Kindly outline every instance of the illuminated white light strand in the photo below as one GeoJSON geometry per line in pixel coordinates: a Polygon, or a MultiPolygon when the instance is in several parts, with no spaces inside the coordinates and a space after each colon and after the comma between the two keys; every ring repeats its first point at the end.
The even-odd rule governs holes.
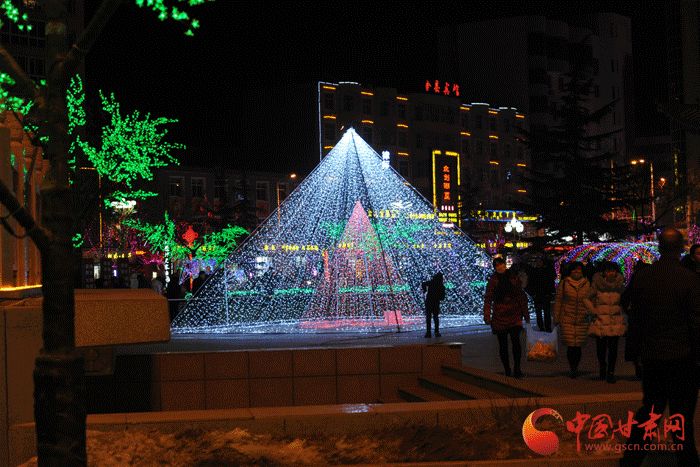
{"type": "Polygon", "coordinates": [[[255,332],[380,331],[421,329],[424,325],[421,283],[439,272],[443,272],[448,294],[441,305],[441,327],[459,326],[481,323],[485,284],[492,272],[491,258],[458,229],[445,227],[439,220],[436,209],[377,154],[353,129],[349,130],[316,168],[229,258],[215,271],[172,323],[172,333],[255,332]]]}

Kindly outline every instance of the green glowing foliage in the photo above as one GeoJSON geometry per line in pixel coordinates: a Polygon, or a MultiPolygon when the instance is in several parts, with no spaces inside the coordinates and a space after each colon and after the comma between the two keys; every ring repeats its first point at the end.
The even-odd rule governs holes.
{"type": "MultiPolygon", "coordinates": [[[[19,30],[24,30],[25,28],[29,31],[32,30],[32,25],[27,23],[28,17],[26,13],[20,15],[19,10],[13,5],[11,0],[3,0],[0,6],[4,13],[10,20],[14,22],[19,30]]],[[[3,24],[0,20],[0,26],[3,24]]]]}
{"type": "Polygon", "coordinates": [[[237,239],[248,232],[237,226],[228,226],[219,232],[214,232],[206,235],[191,249],[180,243],[175,232],[175,224],[169,217],[166,210],[164,220],[162,224],[153,225],[133,219],[125,219],[122,223],[141,232],[142,236],[152,247],[152,252],[159,252],[173,260],[183,260],[188,259],[190,254],[200,259],[215,259],[218,264],[229,256],[237,246],[237,239]]]}
{"type": "Polygon", "coordinates": [[[124,183],[128,188],[132,188],[132,183],[139,177],[148,180],[154,179],[152,169],[178,162],[168,153],[173,149],[184,149],[184,145],[162,141],[168,130],[158,131],[160,125],[178,121],[173,119],[161,118],[151,119],[150,114],[146,114],[142,119],[140,113],[136,110],[131,116],[122,117],[119,104],[115,99],[113,94],[107,99],[100,90],[103,109],[111,115],[111,122],[103,129],[101,146],[99,150],[78,138],[77,143],[81,147],[100,175],[118,183],[124,183]]]}
{"type": "MultiPolygon", "coordinates": [[[[186,35],[193,36],[193,29],[199,28],[199,21],[189,16],[187,12],[179,10],[177,7],[170,7],[170,9],[164,4],[163,0],[135,0],[136,5],[140,7],[147,7],[158,13],[158,16],[161,21],[171,18],[184,23],[189,23],[189,28],[185,33],[186,35]]],[[[177,0],[181,3],[187,3],[190,7],[202,4],[212,0],[177,0]]]]}
{"type": "Polygon", "coordinates": [[[29,111],[33,104],[32,102],[25,99],[10,95],[7,89],[11,88],[15,83],[11,77],[5,73],[0,73],[0,112],[8,110],[13,110],[25,114],[29,111]]]}

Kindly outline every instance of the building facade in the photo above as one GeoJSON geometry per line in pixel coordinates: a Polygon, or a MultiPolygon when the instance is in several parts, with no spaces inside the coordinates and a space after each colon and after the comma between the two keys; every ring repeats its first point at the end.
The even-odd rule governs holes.
{"type": "Polygon", "coordinates": [[[529,164],[529,153],[518,139],[518,130],[529,128],[526,115],[510,107],[495,108],[483,103],[463,104],[457,88],[441,83],[426,83],[426,93],[399,94],[396,89],[364,87],[357,83],[333,83],[319,82],[318,90],[319,159],[329,153],[347,128],[352,127],[402,176],[442,212],[447,222],[461,223],[467,212],[474,210],[507,209],[512,201],[526,202],[527,192],[521,176],[529,164]]]}
{"type": "MultiPolygon", "coordinates": [[[[594,135],[620,130],[599,148],[600,152],[611,151],[619,153],[617,163],[626,163],[627,151],[633,147],[634,136],[632,69],[631,23],[629,18],[611,13],[595,13],[568,22],[552,20],[542,16],[520,16],[444,27],[438,30],[439,59],[441,78],[459,84],[466,102],[478,100],[516,108],[528,116],[530,128],[540,126],[551,128],[557,124],[556,110],[560,107],[571,65],[580,62],[592,65],[592,91],[586,104],[592,112],[615,100],[614,111],[589,129],[594,135]]],[[[533,168],[540,170],[551,170],[547,160],[532,160],[533,168]]]]}
{"type": "MultiPolygon", "coordinates": [[[[669,102],[676,104],[697,105],[700,101],[700,29],[700,5],[695,1],[672,0],[668,4],[666,14],[669,102]]],[[[674,215],[674,219],[681,227],[700,224],[700,196],[692,188],[700,182],[700,136],[695,128],[692,132],[676,119],[670,118],[670,142],[673,150],[674,184],[682,190],[691,187],[686,205],[678,207],[674,215]]]]}

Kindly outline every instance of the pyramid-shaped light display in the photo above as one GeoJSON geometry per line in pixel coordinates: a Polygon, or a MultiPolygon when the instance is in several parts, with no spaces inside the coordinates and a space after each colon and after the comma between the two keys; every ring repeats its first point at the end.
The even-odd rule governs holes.
{"type": "Polygon", "coordinates": [[[207,280],[172,323],[172,333],[221,332],[317,332],[325,330],[375,331],[419,329],[425,326],[423,294],[420,285],[439,271],[444,275],[447,294],[441,305],[441,326],[446,327],[480,323],[485,285],[492,271],[490,257],[457,228],[444,226],[435,207],[388,165],[354,130],[350,129],[316,168],[296,189],[207,280]]]}

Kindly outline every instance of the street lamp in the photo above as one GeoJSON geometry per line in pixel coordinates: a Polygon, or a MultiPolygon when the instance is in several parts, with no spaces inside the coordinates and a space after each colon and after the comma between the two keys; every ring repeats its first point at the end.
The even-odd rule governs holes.
{"type": "MultiPolygon", "coordinates": [[[[653,166],[653,162],[649,160],[650,172],[650,183],[652,211],[652,215],[651,222],[655,222],[656,216],[656,207],[654,191],[654,181],[653,166]]],[[[638,163],[643,164],[647,161],[644,159],[640,159],[636,160],[631,160],[631,164],[635,165],[638,163]]]]}
{"type": "Polygon", "coordinates": [[[516,217],[515,212],[513,215],[513,219],[507,222],[504,228],[504,230],[508,233],[514,232],[514,252],[517,248],[517,237],[524,231],[524,227],[522,223],[516,217]]]}

